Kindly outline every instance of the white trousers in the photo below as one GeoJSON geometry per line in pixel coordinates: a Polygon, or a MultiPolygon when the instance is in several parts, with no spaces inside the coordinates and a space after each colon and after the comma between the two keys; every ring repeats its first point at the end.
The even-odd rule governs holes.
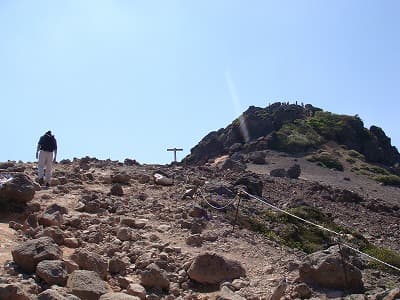
{"type": "Polygon", "coordinates": [[[40,179],[44,177],[45,184],[46,183],[50,183],[52,172],[52,170],[53,152],[49,152],[41,150],[39,153],[38,164],[38,175],[40,179]],[[44,175],[44,171],[45,169],[45,173],[44,175]]]}

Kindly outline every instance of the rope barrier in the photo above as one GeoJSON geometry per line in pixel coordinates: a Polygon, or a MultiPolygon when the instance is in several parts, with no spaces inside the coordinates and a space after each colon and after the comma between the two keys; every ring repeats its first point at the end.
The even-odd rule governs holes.
{"type": "Polygon", "coordinates": [[[237,200],[237,197],[236,197],[228,203],[225,205],[221,207],[217,207],[212,204],[206,199],[201,190],[200,188],[199,190],[200,194],[204,201],[211,207],[218,210],[222,210],[226,208],[232,204],[237,200]]]}
{"type": "MultiPolygon", "coordinates": [[[[262,199],[249,193],[244,190],[239,191],[242,192],[252,198],[278,211],[288,215],[301,221],[316,227],[320,229],[341,237],[343,235],[342,234],[322,226],[295,215],[284,210],[278,207],[273,205],[262,199]]],[[[395,270],[400,272],[400,268],[397,267],[383,261],[368,254],[363,252],[356,248],[344,243],[340,243],[344,246],[360,254],[365,256],[370,259],[380,263],[395,270]]]]}

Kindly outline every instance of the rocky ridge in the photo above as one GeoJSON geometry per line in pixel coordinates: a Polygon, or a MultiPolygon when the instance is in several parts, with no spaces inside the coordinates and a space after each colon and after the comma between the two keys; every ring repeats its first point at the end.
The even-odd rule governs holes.
{"type": "Polygon", "coordinates": [[[304,153],[319,149],[328,142],[332,141],[363,154],[368,162],[379,163],[390,167],[394,166],[398,169],[400,162],[400,155],[396,147],[392,146],[390,139],[380,127],[372,126],[367,130],[359,116],[338,115],[326,112],[309,104],[301,105],[276,102],[264,108],[251,106],[238,118],[226,127],[209,133],[197,145],[191,149],[191,153],[182,161],[187,164],[201,164],[220,156],[228,154],[232,156],[240,154],[271,149],[292,153],[304,153]]]}

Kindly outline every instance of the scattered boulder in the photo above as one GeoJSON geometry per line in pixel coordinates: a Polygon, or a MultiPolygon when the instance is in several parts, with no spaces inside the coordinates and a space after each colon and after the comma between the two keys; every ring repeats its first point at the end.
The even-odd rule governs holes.
{"type": "Polygon", "coordinates": [[[0,185],[0,198],[6,199],[13,202],[24,204],[28,202],[33,199],[35,192],[35,185],[28,176],[23,173],[10,173],[10,177],[7,181],[0,185]]]}
{"type": "Polygon", "coordinates": [[[14,260],[16,264],[20,266],[23,270],[30,273],[34,272],[36,267],[38,263],[44,260],[57,260],[62,259],[62,251],[58,245],[49,237],[39,237],[41,238],[29,240],[14,247],[11,252],[14,260]]]}
{"type": "Polygon", "coordinates": [[[274,289],[272,293],[268,299],[269,300],[280,300],[285,294],[286,289],[288,285],[285,279],[281,280],[277,287],[274,289]]]}
{"type": "Polygon", "coordinates": [[[142,300],[144,300],[146,297],[146,292],[145,288],[141,285],[137,283],[133,283],[129,285],[127,289],[127,293],[130,295],[139,297],[142,300]]]}
{"type": "Polygon", "coordinates": [[[226,286],[223,286],[218,294],[216,298],[216,300],[245,300],[247,299],[235,293],[230,289],[226,286]]]}
{"type": "Polygon", "coordinates": [[[37,296],[37,300],[80,300],[76,296],[70,295],[67,297],[61,294],[57,291],[53,289],[48,289],[41,293],[37,296]]]}
{"type": "Polygon", "coordinates": [[[224,280],[230,280],[245,276],[246,272],[239,262],[227,259],[217,254],[211,253],[206,252],[197,256],[192,263],[189,268],[187,273],[191,279],[198,282],[202,284],[216,284],[220,283],[224,280]]]}
{"type": "Polygon", "coordinates": [[[216,183],[209,183],[205,186],[205,190],[209,193],[229,197],[234,197],[235,195],[236,194],[232,191],[233,189],[231,186],[223,182],[218,182],[216,183]]]}
{"type": "Polygon", "coordinates": [[[255,164],[257,164],[262,165],[266,163],[266,153],[263,151],[256,151],[249,154],[249,161],[255,164]]]}
{"type": "Polygon", "coordinates": [[[293,292],[295,293],[295,297],[297,297],[303,299],[307,299],[311,297],[312,293],[312,291],[307,284],[304,283],[300,283],[294,287],[293,292]]]}
{"type": "Polygon", "coordinates": [[[123,196],[124,194],[123,188],[122,188],[121,184],[117,183],[116,183],[114,184],[113,184],[110,191],[111,195],[118,196],[123,196]]]}
{"type": "Polygon", "coordinates": [[[189,215],[190,216],[194,218],[200,218],[207,217],[207,211],[205,209],[198,205],[196,205],[190,210],[189,215]]]}
{"type": "Polygon", "coordinates": [[[46,236],[52,238],[58,245],[62,245],[64,242],[64,232],[58,227],[52,226],[54,227],[48,227],[43,230],[43,232],[39,233],[36,237],[38,238],[44,236],[46,236]]]}
{"type": "Polygon", "coordinates": [[[111,179],[112,183],[124,184],[128,184],[130,182],[131,176],[126,173],[118,173],[114,175],[112,175],[111,179]]]}
{"type": "Polygon", "coordinates": [[[140,284],[147,288],[158,288],[164,290],[168,290],[170,285],[170,284],[169,280],[165,271],[160,269],[156,264],[152,263],[146,267],[145,270],[142,271],[140,275],[140,284]]]}
{"type": "Polygon", "coordinates": [[[201,235],[199,234],[191,234],[186,240],[186,244],[195,247],[201,247],[203,243],[203,239],[201,235]]]}
{"type": "Polygon", "coordinates": [[[217,164],[217,167],[222,170],[229,170],[237,172],[241,172],[245,170],[247,166],[239,161],[238,161],[231,158],[226,158],[226,159],[217,164]]]}
{"type": "Polygon", "coordinates": [[[318,285],[324,288],[343,289],[347,289],[352,292],[363,292],[364,288],[362,279],[362,275],[359,269],[347,261],[349,259],[342,260],[341,254],[337,251],[337,247],[332,247],[327,250],[315,252],[307,256],[306,260],[300,267],[299,271],[300,281],[310,284],[318,285]]]}
{"type": "Polygon", "coordinates": [[[83,270],[78,270],[70,274],[67,282],[67,286],[70,290],[72,294],[82,299],[89,300],[99,300],[100,296],[109,292],[109,288],[106,282],[101,279],[97,273],[93,271],[83,270]]]}
{"type": "Polygon", "coordinates": [[[391,300],[400,299],[400,288],[396,288],[392,290],[391,290],[388,295],[383,299],[385,300],[391,300]]]}
{"type": "Polygon", "coordinates": [[[46,226],[60,226],[63,222],[63,215],[68,213],[68,209],[55,203],[46,208],[44,212],[39,218],[39,224],[46,226]]]}
{"type": "Polygon", "coordinates": [[[135,159],[131,159],[127,158],[124,160],[124,164],[128,166],[132,166],[139,165],[139,164],[135,159]]]}
{"type": "Polygon", "coordinates": [[[128,257],[121,257],[123,258],[116,257],[112,257],[109,261],[109,272],[112,274],[119,274],[117,273],[123,274],[125,273],[130,264],[130,261],[128,257]]]}
{"type": "Polygon", "coordinates": [[[280,178],[286,177],[286,170],[282,168],[276,168],[278,169],[274,169],[270,171],[270,176],[275,177],[282,177],[280,178]]]}
{"type": "Polygon", "coordinates": [[[295,164],[288,168],[288,170],[286,172],[286,177],[294,179],[298,179],[301,173],[301,168],[299,164],[295,164]]]}
{"type": "Polygon", "coordinates": [[[263,181],[256,176],[252,174],[246,174],[242,176],[235,182],[235,184],[233,185],[237,186],[241,185],[246,187],[247,188],[247,192],[253,195],[262,197],[263,181]]]}
{"type": "Polygon", "coordinates": [[[19,285],[15,284],[0,284],[0,299],[25,300],[30,300],[30,298],[19,285]]]}
{"type": "Polygon", "coordinates": [[[78,249],[71,255],[71,259],[77,263],[79,267],[85,270],[94,271],[98,273],[100,277],[104,279],[107,275],[108,265],[108,261],[103,257],[94,252],[90,252],[84,249],[78,249]]]}
{"type": "Polygon", "coordinates": [[[116,293],[107,293],[102,295],[99,299],[100,300],[140,300],[140,298],[135,296],[130,295],[123,293],[120,292],[116,293]]]}
{"type": "Polygon", "coordinates": [[[13,168],[16,164],[16,163],[12,161],[7,161],[9,162],[0,162],[0,169],[3,170],[10,168],[13,168]]]}
{"type": "Polygon", "coordinates": [[[66,284],[67,278],[67,272],[66,267],[63,261],[59,260],[44,260],[39,263],[36,268],[36,274],[43,280],[48,284],[51,285],[55,284],[58,285],[63,286],[66,284]]]}
{"type": "Polygon", "coordinates": [[[166,177],[166,176],[159,173],[156,173],[153,175],[154,181],[157,185],[168,186],[172,186],[174,184],[173,179],[166,177]]]}
{"type": "Polygon", "coordinates": [[[119,240],[124,241],[137,240],[138,238],[137,233],[135,233],[133,229],[128,227],[119,227],[117,230],[117,235],[116,235],[119,240]]]}

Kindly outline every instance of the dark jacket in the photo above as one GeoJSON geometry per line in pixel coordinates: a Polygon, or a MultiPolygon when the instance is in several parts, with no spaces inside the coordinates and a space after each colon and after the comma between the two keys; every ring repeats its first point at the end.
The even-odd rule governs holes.
{"type": "Polygon", "coordinates": [[[46,133],[45,135],[41,136],[39,142],[38,141],[39,149],[41,150],[49,152],[53,152],[53,151],[57,150],[57,143],[55,138],[53,135],[49,134],[46,133]]]}

